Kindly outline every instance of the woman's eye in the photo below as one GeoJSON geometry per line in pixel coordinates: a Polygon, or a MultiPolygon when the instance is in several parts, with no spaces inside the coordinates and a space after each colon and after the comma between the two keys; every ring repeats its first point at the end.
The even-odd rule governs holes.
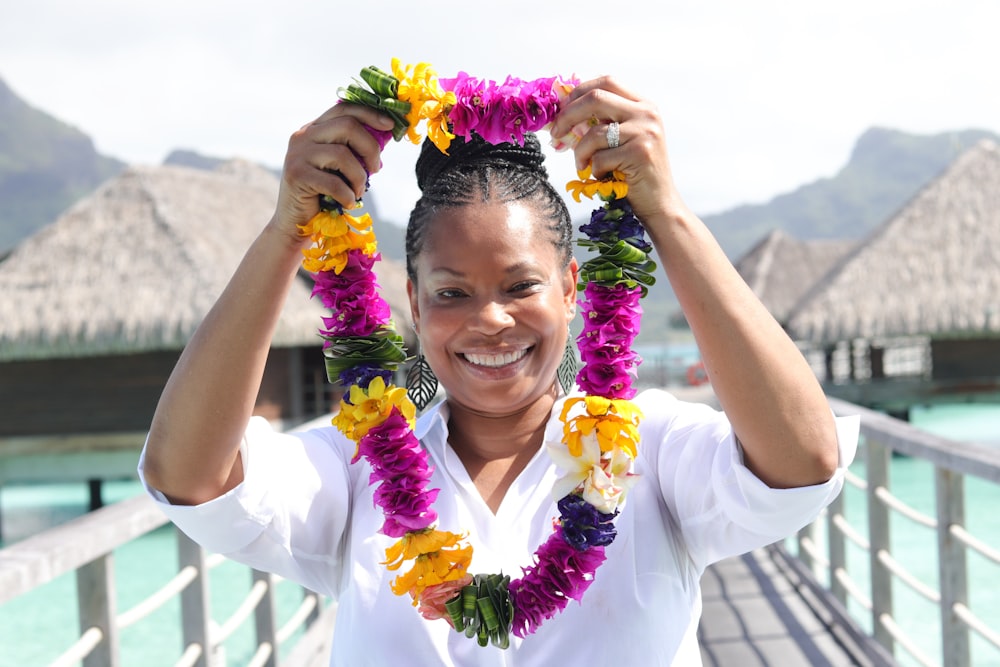
{"type": "Polygon", "coordinates": [[[444,289],[437,292],[438,297],[447,299],[458,298],[464,295],[460,290],[454,289],[444,289]]]}
{"type": "Polygon", "coordinates": [[[521,281],[512,286],[511,291],[514,292],[522,292],[530,290],[536,287],[539,283],[532,281],[521,281]]]}

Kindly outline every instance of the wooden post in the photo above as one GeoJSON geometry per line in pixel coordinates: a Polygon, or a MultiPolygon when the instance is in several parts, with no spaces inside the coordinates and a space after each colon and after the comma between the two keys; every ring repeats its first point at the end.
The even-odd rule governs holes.
{"type": "Polygon", "coordinates": [[[76,576],[80,634],[96,626],[102,633],[102,640],[82,662],[83,667],[120,667],[119,635],[117,625],[116,596],[112,553],[108,553],[76,569],[76,576]]]}
{"type": "Polygon", "coordinates": [[[99,478],[88,479],[89,505],[89,511],[94,511],[103,507],[102,486],[102,480],[99,478]]]}
{"type": "Polygon", "coordinates": [[[834,382],[834,358],[836,347],[835,345],[831,345],[824,348],[824,358],[825,380],[828,384],[834,382]]]}
{"type": "Polygon", "coordinates": [[[280,661],[277,634],[278,627],[277,622],[276,599],[274,592],[274,576],[268,573],[253,570],[253,582],[264,581],[267,585],[266,593],[257,606],[255,612],[256,635],[258,646],[268,643],[271,647],[271,653],[267,661],[262,664],[266,667],[278,667],[280,661]]]}
{"type": "Polygon", "coordinates": [[[885,348],[880,345],[871,344],[869,348],[869,355],[872,380],[881,380],[886,378],[884,361],[885,355],[885,348]]]}
{"type": "Polygon", "coordinates": [[[830,578],[829,587],[833,594],[843,605],[847,606],[847,590],[837,577],[837,572],[842,570],[846,572],[847,567],[845,541],[844,536],[839,528],[835,524],[835,517],[844,514],[844,494],[842,491],[831,503],[828,507],[827,522],[827,532],[828,554],[830,565],[829,574],[830,578]]]}
{"type": "Polygon", "coordinates": [[[201,647],[200,657],[193,663],[193,667],[211,667],[213,646],[211,642],[210,625],[210,596],[205,551],[179,530],[176,530],[178,550],[178,560],[180,569],[190,566],[196,567],[197,575],[180,594],[181,603],[183,650],[193,644],[201,647]]]}
{"type": "Polygon", "coordinates": [[[306,628],[310,627],[320,616],[322,609],[322,597],[313,591],[303,586],[302,588],[303,596],[303,600],[313,598],[315,603],[312,611],[307,616],[304,624],[306,628]]]}
{"type": "Polygon", "coordinates": [[[882,615],[893,616],[892,575],[880,560],[881,552],[891,553],[889,509],[876,495],[877,488],[889,488],[890,449],[870,438],[865,438],[866,460],[867,494],[869,529],[873,634],[876,640],[887,649],[890,654],[894,654],[894,640],[881,621],[882,615]]]}
{"type": "Polygon", "coordinates": [[[803,543],[809,541],[815,546],[816,544],[816,538],[817,522],[810,523],[797,532],[797,539],[798,557],[817,580],[817,564],[812,553],[803,543]]]}
{"type": "Polygon", "coordinates": [[[970,667],[969,630],[954,611],[956,604],[968,604],[966,548],[950,532],[951,525],[964,526],[964,477],[959,473],[936,466],[936,484],[939,579],[941,596],[942,650],[944,667],[970,667]]]}

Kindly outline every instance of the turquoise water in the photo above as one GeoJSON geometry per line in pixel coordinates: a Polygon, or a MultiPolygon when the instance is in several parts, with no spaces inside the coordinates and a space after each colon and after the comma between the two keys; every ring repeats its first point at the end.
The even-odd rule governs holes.
{"type": "MultiPolygon", "coordinates": [[[[1000,447],[1000,405],[956,405],[916,408],[911,411],[911,424],[948,438],[1000,447]]],[[[918,580],[935,590],[939,588],[936,532],[893,512],[890,521],[891,552],[898,562],[918,580]]],[[[893,604],[896,620],[920,651],[940,665],[940,608],[897,580],[893,582],[893,604]]],[[[906,457],[893,457],[890,472],[891,492],[909,506],[928,516],[935,517],[935,487],[933,466],[922,460],[906,457]]],[[[995,549],[1000,549],[1000,486],[969,476],[965,482],[967,530],[995,549]]],[[[969,608],[994,631],[1000,630],[1000,567],[971,552],[968,558],[969,608]]],[[[867,537],[867,502],[863,491],[847,485],[844,494],[844,513],[851,525],[867,537]]],[[[848,573],[864,592],[869,595],[869,554],[847,540],[848,573]]],[[[1000,667],[1000,650],[971,633],[972,664],[977,667],[1000,667]]],[[[872,626],[870,613],[849,597],[848,610],[869,633],[872,626]]],[[[921,664],[903,648],[897,647],[895,657],[901,665],[915,667],[921,664]]],[[[861,478],[865,478],[864,454],[860,451],[851,469],[861,478]]]]}
{"type": "MultiPolygon", "coordinates": [[[[30,667],[47,665],[71,645],[79,636],[75,589],[75,573],[70,572],[29,593],[0,606],[0,667],[30,667]]],[[[128,610],[163,586],[178,571],[176,531],[170,526],[165,526],[116,550],[113,555],[118,613],[128,610]]],[[[85,514],[87,507],[87,487],[82,484],[9,486],[0,493],[9,544],[38,531],[85,514]]],[[[179,599],[175,597],[155,612],[121,632],[122,665],[152,667],[174,665],[182,652],[179,599]]],[[[209,577],[213,620],[222,623],[233,613],[252,586],[250,570],[227,561],[210,571],[209,577]]],[[[252,616],[225,643],[226,665],[245,665],[255,648],[252,616]]],[[[276,589],[279,625],[289,618],[301,601],[302,590],[287,582],[281,582],[276,589]]],[[[104,499],[107,504],[142,493],[138,482],[105,483],[104,499]]],[[[294,636],[282,650],[287,652],[298,636],[294,636]]]]}
{"type": "MultiPolygon", "coordinates": [[[[73,573],[0,606],[0,667],[30,667],[47,664],[78,637],[73,573]]],[[[86,484],[14,486],[0,490],[5,536],[12,542],[85,513],[87,504],[86,484]]],[[[173,529],[166,526],[114,552],[119,612],[124,611],[162,586],[177,570],[176,541],[173,529]]],[[[122,632],[122,665],[172,665],[181,653],[178,600],[173,600],[155,613],[122,632]]],[[[1000,406],[964,405],[913,409],[910,417],[914,425],[947,437],[1000,446],[1000,406]]],[[[906,568],[931,587],[937,588],[936,538],[934,532],[894,515],[891,534],[893,552],[906,568]]],[[[894,588],[896,616],[924,652],[938,661],[939,610],[899,583],[894,588]]],[[[972,533],[995,548],[1000,548],[1000,487],[969,477],[966,482],[967,524],[972,533]]],[[[893,492],[911,506],[927,514],[934,514],[934,481],[930,464],[899,456],[893,459],[891,474],[893,492]]],[[[1000,631],[1000,568],[974,555],[969,555],[970,607],[994,629],[1000,631]]],[[[212,617],[220,623],[227,619],[251,587],[250,572],[229,562],[211,571],[212,617]]],[[[229,665],[244,665],[253,650],[252,620],[225,643],[226,657],[229,665]]],[[[849,486],[845,492],[845,512],[850,522],[864,534],[866,530],[865,499],[861,492],[849,486]]],[[[287,583],[278,586],[279,625],[297,608],[301,592],[287,583]]],[[[1000,667],[1000,652],[985,642],[973,638],[973,664],[979,667],[1000,667]]],[[[849,571],[858,582],[867,581],[868,554],[848,543],[849,571]]],[[[106,483],[104,493],[105,502],[114,502],[142,492],[137,482],[106,483]]],[[[863,626],[870,628],[869,614],[853,603],[848,606],[863,626]]],[[[919,664],[899,648],[896,655],[902,665],[919,664]]],[[[864,478],[864,464],[859,459],[852,468],[864,478]]]]}

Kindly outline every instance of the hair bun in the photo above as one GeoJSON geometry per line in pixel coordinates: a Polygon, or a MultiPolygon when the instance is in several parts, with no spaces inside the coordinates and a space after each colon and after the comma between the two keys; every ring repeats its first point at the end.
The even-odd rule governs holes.
{"type": "Polygon", "coordinates": [[[541,145],[535,133],[528,132],[523,134],[524,140],[523,146],[516,143],[491,144],[474,132],[468,140],[458,135],[451,142],[448,155],[443,154],[430,140],[424,140],[415,168],[419,188],[424,191],[444,173],[453,170],[460,170],[464,167],[490,166],[494,165],[509,168],[513,166],[537,173],[541,179],[547,179],[547,172],[543,164],[545,157],[541,150],[541,145]]]}

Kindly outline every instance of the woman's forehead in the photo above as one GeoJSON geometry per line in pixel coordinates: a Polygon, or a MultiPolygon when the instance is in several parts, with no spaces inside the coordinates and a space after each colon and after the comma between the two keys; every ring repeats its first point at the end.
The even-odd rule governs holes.
{"type": "Polygon", "coordinates": [[[520,202],[506,204],[480,204],[442,209],[428,221],[426,242],[419,258],[428,272],[440,271],[461,274],[475,271],[477,264],[488,263],[492,269],[512,273],[529,267],[540,268],[558,262],[558,256],[549,230],[536,209],[520,202]]]}

